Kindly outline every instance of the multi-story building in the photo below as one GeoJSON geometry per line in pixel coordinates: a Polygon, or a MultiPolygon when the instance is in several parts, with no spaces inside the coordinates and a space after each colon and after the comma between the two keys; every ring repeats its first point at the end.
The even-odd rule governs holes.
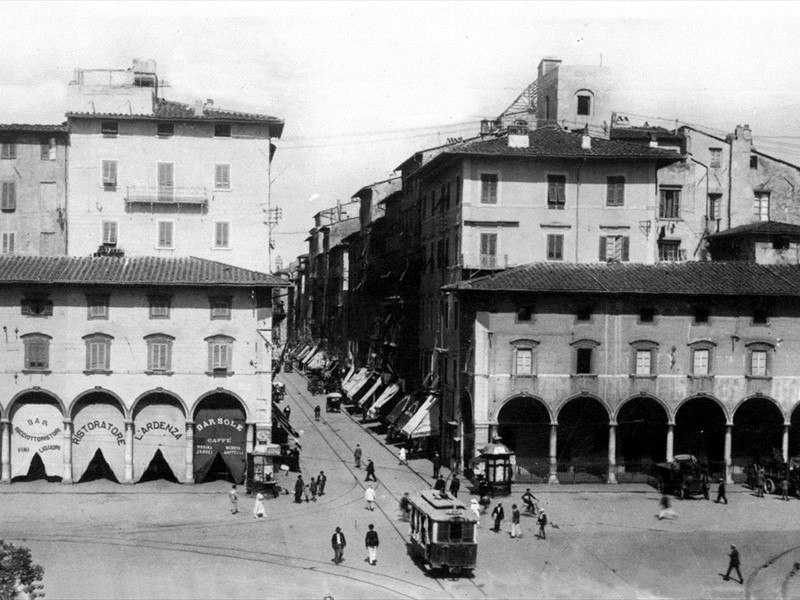
{"type": "Polygon", "coordinates": [[[0,396],[2,481],[47,477],[71,483],[104,477],[129,484],[158,477],[188,483],[223,477],[239,482],[243,478],[246,453],[258,443],[271,442],[271,325],[273,288],[286,285],[280,278],[198,258],[38,257],[0,257],[0,302],[5,334],[0,380],[4,391],[0,396]]]}
{"type": "Polygon", "coordinates": [[[4,125],[0,126],[0,250],[4,254],[17,254],[50,256],[65,255],[67,243],[67,208],[66,175],[68,136],[66,125],[4,125]]]}
{"type": "Polygon", "coordinates": [[[281,136],[284,121],[267,115],[229,111],[216,107],[211,99],[186,105],[163,98],[155,66],[151,61],[136,61],[129,70],[77,70],[68,95],[69,105],[70,157],[67,176],[70,203],[67,215],[70,255],[80,256],[121,251],[130,256],[197,256],[268,273],[268,233],[265,212],[270,200],[270,163],[275,148],[273,141],[281,136]]]}

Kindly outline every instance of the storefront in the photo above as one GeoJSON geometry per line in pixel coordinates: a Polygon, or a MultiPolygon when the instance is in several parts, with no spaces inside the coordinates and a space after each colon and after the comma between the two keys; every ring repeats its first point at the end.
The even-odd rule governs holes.
{"type": "Polygon", "coordinates": [[[195,413],[194,446],[194,468],[195,482],[199,483],[221,479],[241,483],[244,479],[246,464],[246,414],[240,402],[234,397],[223,392],[211,395],[201,401],[195,413]]]}
{"type": "Polygon", "coordinates": [[[12,480],[31,480],[46,479],[52,481],[60,481],[64,471],[64,451],[63,414],[61,408],[56,400],[45,394],[37,392],[32,392],[18,398],[11,411],[10,459],[12,480]]]}
{"type": "Polygon", "coordinates": [[[80,399],[73,411],[72,454],[73,478],[77,483],[99,479],[107,479],[117,482],[124,481],[126,448],[124,414],[117,399],[105,392],[93,392],[80,399]]]}
{"type": "Polygon", "coordinates": [[[162,479],[174,482],[184,481],[186,467],[186,448],[185,415],[181,403],[172,396],[161,393],[154,393],[143,398],[137,403],[134,413],[133,452],[133,477],[135,482],[162,479]]]}

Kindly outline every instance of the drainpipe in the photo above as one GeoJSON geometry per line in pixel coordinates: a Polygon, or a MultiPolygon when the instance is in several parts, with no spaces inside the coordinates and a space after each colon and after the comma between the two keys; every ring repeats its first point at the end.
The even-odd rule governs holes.
{"type": "Polygon", "coordinates": [[[575,232],[575,262],[580,263],[579,256],[579,218],[580,212],[579,207],[581,182],[580,177],[581,168],[582,164],[579,164],[577,168],[576,177],[576,206],[575,225],[576,223],[575,232]]]}

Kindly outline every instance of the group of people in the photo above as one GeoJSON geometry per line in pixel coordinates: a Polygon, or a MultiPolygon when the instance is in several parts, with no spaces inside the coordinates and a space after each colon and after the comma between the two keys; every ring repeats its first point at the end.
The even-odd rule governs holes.
{"type": "MultiPolygon", "coordinates": [[[[369,524],[365,539],[365,544],[368,554],[368,563],[373,566],[377,564],[377,552],[379,545],[379,537],[374,528],[374,524],[369,524]]],[[[347,544],[345,535],[337,525],[331,539],[331,543],[334,554],[333,562],[338,565],[344,560],[344,550],[347,544]]]]}
{"type": "MultiPolygon", "coordinates": [[[[516,539],[523,537],[521,525],[521,514],[517,504],[512,504],[510,537],[516,539]]],[[[545,510],[534,503],[535,510],[533,514],[536,518],[539,529],[537,535],[538,539],[546,539],[546,533],[545,529],[548,523],[548,517],[545,510]]],[[[493,531],[497,533],[501,530],[502,523],[505,518],[505,511],[502,502],[498,502],[491,514],[494,521],[493,531]]],[[[535,496],[533,496],[528,488],[523,496],[523,501],[532,503],[536,502],[535,496]]]]}
{"type": "Polygon", "coordinates": [[[298,475],[294,488],[294,499],[295,503],[302,503],[304,498],[306,503],[310,501],[317,502],[317,496],[324,496],[327,477],[322,470],[316,478],[311,477],[309,482],[305,483],[303,479],[302,474],[298,475]]]}

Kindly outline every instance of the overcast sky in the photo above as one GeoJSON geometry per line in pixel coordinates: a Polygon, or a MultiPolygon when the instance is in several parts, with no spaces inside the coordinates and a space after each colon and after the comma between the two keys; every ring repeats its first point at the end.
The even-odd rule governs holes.
{"type": "Polygon", "coordinates": [[[673,119],[730,132],[739,123],[751,124],[758,148],[800,162],[800,67],[800,7],[795,3],[665,3],[385,2],[369,3],[232,3],[67,3],[5,2],[0,5],[0,123],[59,123],[64,120],[66,87],[75,68],[128,68],[133,57],[155,59],[160,76],[170,84],[163,95],[177,101],[213,98],[217,107],[261,112],[285,119],[286,124],[273,165],[273,204],[283,207],[283,220],[275,231],[277,250],[287,264],[307,248],[304,241],[314,213],[350,198],[361,186],[390,177],[394,168],[415,151],[455,137],[475,134],[480,118],[497,116],[536,76],[537,63],[546,55],[557,55],[566,64],[602,64],[613,69],[620,81],[619,112],[673,119]]]}

